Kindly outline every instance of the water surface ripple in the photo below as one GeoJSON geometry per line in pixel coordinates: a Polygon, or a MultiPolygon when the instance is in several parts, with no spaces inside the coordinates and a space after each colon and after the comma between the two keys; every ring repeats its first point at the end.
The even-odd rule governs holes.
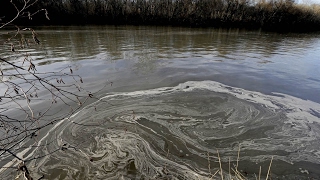
{"type": "Polygon", "coordinates": [[[262,174],[266,175],[269,162],[272,156],[274,157],[272,172],[272,177],[291,179],[295,178],[302,179],[309,177],[319,178],[320,156],[319,146],[320,128],[319,121],[320,105],[316,103],[281,94],[268,95],[229,86],[213,81],[189,81],[174,87],[166,87],[148,90],[120,93],[107,94],[98,101],[86,107],[70,119],[60,123],[50,130],[40,143],[55,141],[44,148],[37,149],[34,153],[41,154],[46,154],[58,149],[62,149],[51,155],[31,162],[31,166],[39,170],[38,174],[44,174],[49,179],[179,179],[209,179],[211,175],[219,169],[217,154],[218,149],[227,177],[228,164],[230,159],[232,168],[236,163],[239,142],[241,147],[239,168],[249,178],[255,178],[259,171],[259,166],[262,166],[262,174]],[[211,167],[209,173],[208,163],[211,167]],[[78,125],[73,122],[83,124],[78,125]]]}
{"type": "MultiPolygon", "coordinates": [[[[24,62],[24,56],[19,57],[19,53],[31,55],[38,72],[58,71],[70,66],[76,74],[81,76],[84,82],[81,86],[102,99],[88,106],[70,118],[42,130],[39,136],[14,149],[18,156],[25,159],[35,180],[43,175],[45,179],[209,179],[219,169],[218,150],[221,158],[225,178],[229,177],[229,164],[234,169],[237,162],[239,144],[241,149],[240,154],[239,169],[248,179],[255,179],[261,165],[264,180],[272,157],[271,179],[320,179],[320,104],[320,52],[320,33],[308,34],[283,34],[235,29],[125,26],[82,26],[80,27],[34,27],[41,42],[40,45],[32,44],[24,49],[17,46],[14,53],[10,51],[10,44],[0,44],[0,56],[19,65],[24,62]],[[29,145],[34,143],[40,147],[36,149],[29,145]],[[112,86],[104,86],[113,82],[112,86]]],[[[9,152],[0,161],[1,167],[13,166],[9,152]]],[[[4,179],[15,179],[17,171],[4,172],[3,167],[0,172],[4,179]]],[[[40,100],[31,102],[40,110],[53,101],[40,100]]],[[[16,72],[2,64],[2,70],[6,73],[16,72]]],[[[1,85],[0,92],[4,93],[7,87],[1,85]]],[[[57,113],[65,106],[52,110],[57,113]]],[[[9,35],[4,34],[2,39],[8,39],[9,35]]],[[[43,92],[43,96],[52,96],[43,92]]],[[[30,33],[27,38],[33,39],[30,33]]],[[[78,92],[76,88],[72,90],[78,92]]]]}

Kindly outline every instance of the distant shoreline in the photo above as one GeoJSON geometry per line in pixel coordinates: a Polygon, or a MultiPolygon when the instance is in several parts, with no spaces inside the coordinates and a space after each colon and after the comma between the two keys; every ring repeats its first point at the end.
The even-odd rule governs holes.
{"type": "Polygon", "coordinates": [[[307,6],[307,5],[296,4],[289,0],[273,1],[267,2],[263,0],[254,3],[244,0],[146,0],[111,0],[107,1],[95,0],[70,0],[66,1],[62,0],[48,0],[44,2],[40,1],[32,7],[34,11],[41,9],[47,9],[50,20],[47,20],[43,13],[39,13],[33,16],[32,20],[21,19],[15,22],[20,25],[86,25],[145,25],[202,27],[261,29],[265,31],[288,32],[308,32],[320,30],[320,5],[307,6]]]}

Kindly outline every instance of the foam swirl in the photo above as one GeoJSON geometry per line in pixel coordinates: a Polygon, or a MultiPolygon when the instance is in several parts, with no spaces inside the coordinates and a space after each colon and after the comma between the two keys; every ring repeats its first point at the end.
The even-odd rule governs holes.
{"type": "Polygon", "coordinates": [[[320,171],[316,170],[320,163],[319,138],[320,127],[319,123],[320,105],[316,103],[282,94],[267,95],[228,86],[212,81],[192,81],[180,84],[175,87],[167,87],[150,90],[122,93],[108,94],[96,102],[86,107],[73,117],[52,128],[39,144],[55,141],[44,148],[37,149],[35,153],[40,155],[50,153],[57,149],[62,149],[40,159],[33,160],[31,163],[39,176],[43,173],[47,179],[202,179],[209,178],[219,167],[216,155],[218,148],[224,169],[228,169],[229,156],[233,165],[237,158],[238,144],[241,143],[241,154],[240,167],[249,177],[254,177],[254,173],[258,173],[260,164],[264,167],[263,174],[267,169],[267,164],[273,155],[275,167],[272,171],[272,175],[289,178],[298,177],[319,177],[320,171]],[[299,168],[307,169],[309,174],[302,174],[299,168]],[[84,125],[76,125],[74,121],[84,125]],[[208,163],[211,167],[209,173],[208,163]]]}

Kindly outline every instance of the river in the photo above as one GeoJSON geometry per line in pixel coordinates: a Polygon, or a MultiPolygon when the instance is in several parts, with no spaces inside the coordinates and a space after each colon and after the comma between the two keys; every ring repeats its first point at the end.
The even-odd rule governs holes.
{"type": "MultiPolygon", "coordinates": [[[[33,177],[43,176],[47,179],[208,179],[220,169],[219,158],[225,179],[234,174],[233,169],[237,168],[247,179],[256,179],[261,165],[261,177],[266,177],[271,159],[273,158],[270,176],[274,179],[320,179],[320,33],[300,34],[284,34],[236,29],[127,26],[80,26],[78,27],[43,27],[35,28],[41,43],[40,47],[29,50],[39,71],[57,70],[70,65],[76,74],[81,75],[84,82],[83,87],[95,93],[101,99],[90,103],[71,117],[72,121],[84,124],[96,123],[100,125],[92,126],[80,126],[70,121],[61,121],[43,134],[38,144],[44,146],[28,154],[51,154],[29,162],[33,177]],[[64,144],[68,146],[67,150],[51,152],[64,144]],[[112,86],[103,86],[112,82],[112,86]]],[[[2,53],[3,57],[10,58],[10,54],[2,53]]],[[[221,173],[214,178],[221,178],[221,173]]],[[[8,177],[15,173],[8,173],[8,177]]]]}

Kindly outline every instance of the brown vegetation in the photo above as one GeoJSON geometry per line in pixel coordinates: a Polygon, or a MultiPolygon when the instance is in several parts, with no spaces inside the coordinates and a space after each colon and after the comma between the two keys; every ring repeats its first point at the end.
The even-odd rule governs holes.
{"type": "Polygon", "coordinates": [[[318,6],[308,6],[295,4],[290,0],[267,1],[263,0],[259,2],[244,0],[47,0],[37,2],[38,7],[33,7],[36,9],[44,8],[48,10],[51,21],[44,21],[45,17],[41,16],[35,20],[31,21],[34,25],[49,24],[99,24],[121,24],[144,25],[169,25],[207,27],[228,27],[251,28],[261,28],[266,30],[287,31],[308,31],[320,29],[320,15],[318,6]]]}

